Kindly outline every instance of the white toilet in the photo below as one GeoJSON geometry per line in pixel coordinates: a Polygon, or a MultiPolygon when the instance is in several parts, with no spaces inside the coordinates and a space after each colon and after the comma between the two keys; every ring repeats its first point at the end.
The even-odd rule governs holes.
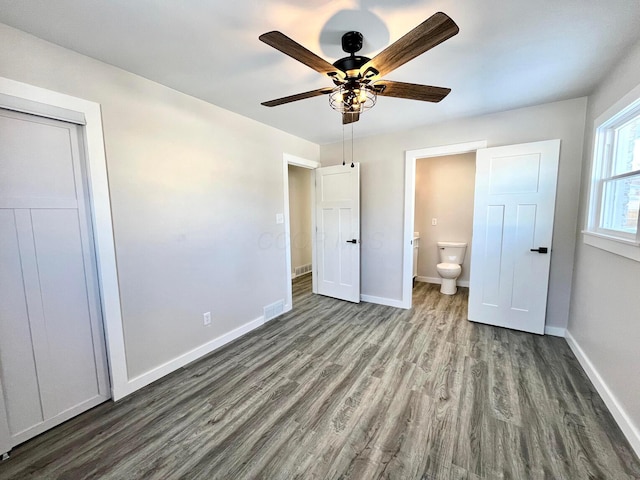
{"type": "Polygon", "coordinates": [[[457,293],[456,280],[461,273],[461,264],[463,263],[466,251],[467,243],[455,242],[437,242],[440,263],[437,264],[437,271],[442,279],[440,293],[451,295],[457,293]]]}

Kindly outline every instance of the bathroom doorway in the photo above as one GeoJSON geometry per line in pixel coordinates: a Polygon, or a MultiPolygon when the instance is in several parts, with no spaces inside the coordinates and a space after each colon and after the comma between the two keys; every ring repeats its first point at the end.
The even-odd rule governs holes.
{"type": "Polygon", "coordinates": [[[413,273],[415,281],[440,284],[442,280],[436,269],[436,265],[440,262],[437,242],[460,242],[468,244],[460,275],[456,282],[458,286],[469,287],[470,248],[472,235],[476,161],[475,151],[460,154],[416,159],[414,227],[417,239],[414,249],[417,245],[414,260],[415,268],[413,273]]]}
{"type": "MultiPolygon", "coordinates": [[[[455,198],[455,195],[448,195],[444,189],[433,199],[435,210],[428,209],[416,212],[416,178],[418,162],[429,162],[430,159],[468,154],[475,160],[476,151],[487,146],[487,141],[476,141],[464,143],[426,148],[417,150],[407,151],[405,159],[405,205],[403,251],[403,284],[402,307],[409,309],[412,304],[412,292],[414,280],[414,234],[418,232],[418,259],[416,280],[438,282],[438,275],[435,269],[437,262],[437,251],[434,242],[441,241],[463,241],[452,238],[435,238],[440,235],[463,235],[462,230],[456,230],[457,226],[455,221],[452,217],[455,211],[455,201],[445,209],[447,213],[443,217],[438,202],[443,203],[445,199],[455,198]],[[416,215],[421,217],[421,230],[416,227],[416,215]],[[432,263],[433,270],[430,274],[426,267],[432,263]],[[432,225],[434,217],[437,225],[432,225]],[[424,257],[419,258],[424,251],[424,257]],[[433,248],[428,247],[431,243],[433,248]]],[[[458,182],[454,174],[448,174],[446,168],[441,174],[451,182],[458,182]]],[[[470,208],[473,216],[473,201],[465,208],[470,208]]],[[[470,251],[467,250],[465,262],[470,259],[470,251]]],[[[470,233],[465,241],[470,245],[471,241],[470,233]]],[[[475,169],[474,171],[473,185],[475,185],[475,169]]],[[[467,263],[466,270],[468,275],[469,268],[467,263]]],[[[437,160],[434,165],[442,163],[437,160]]],[[[473,189],[470,194],[473,200],[473,189]]],[[[464,160],[460,160],[460,164],[464,164],[464,160]]]]}

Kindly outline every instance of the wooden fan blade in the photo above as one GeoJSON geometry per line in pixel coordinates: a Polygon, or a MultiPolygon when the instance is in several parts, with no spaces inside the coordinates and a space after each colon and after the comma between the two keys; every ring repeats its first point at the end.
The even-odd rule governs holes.
{"type": "Polygon", "coordinates": [[[342,121],[343,125],[344,125],[357,122],[359,119],[360,113],[358,112],[344,112],[342,116],[342,121]]]}
{"type": "Polygon", "coordinates": [[[382,80],[375,83],[373,87],[379,95],[400,98],[433,102],[439,102],[447,96],[451,92],[450,88],[439,87],[386,80],[382,80]]]}
{"type": "Polygon", "coordinates": [[[278,31],[272,31],[259,36],[259,40],[267,44],[315,70],[320,73],[327,74],[334,72],[339,75],[341,71],[322,58],[307,49],[282,33],[278,31]]]}
{"type": "Polygon", "coordinates": [[[315,90],[297,94],[273,100],[269,101],[263,102],[261,104],[268,107],[272,107],[313,97],[331,93],[334,88],[328,87],[315,90]]]}
{"type": "Polygon", "coordinates": [[[459,28],[453,20],[442,12],[438,12],[429,18],[381,52],[361,68],[361,72],[365,72],[370,66],[374,68],[379,72],[379,76],[383,76],[423,53],[452,37],[459,32],[459,28]]]}

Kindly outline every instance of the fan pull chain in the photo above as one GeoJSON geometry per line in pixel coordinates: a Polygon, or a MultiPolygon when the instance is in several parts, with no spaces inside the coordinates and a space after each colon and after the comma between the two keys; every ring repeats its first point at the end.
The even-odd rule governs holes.
{"type": "Polygon", "coordinates": [[[342,140],[343,150],[342,154],[343,160],[343,166],[346,165],[345,158],[345,128],[343,123],[342,128],[342,140]]]}
{"type": "Polygon", "coordinates": [[[353,121],[351,124],[351,167],[352,168],[354,168],[354,153],[353,155],[354,149],[354,145],[353,126],[353,121]]]}

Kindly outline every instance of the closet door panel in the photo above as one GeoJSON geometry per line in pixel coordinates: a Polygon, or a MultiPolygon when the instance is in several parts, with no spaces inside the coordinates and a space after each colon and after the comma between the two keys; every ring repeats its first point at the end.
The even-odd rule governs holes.
{"type": "Polygon", "coordinates": [[[93,348],[92,324],[89,311],[89,304],[78,213],[77,209],[32,209],[31,213],[42,302],[45,314],[45,327],[47,335],[49,358],[56,394],[57,414],[99,394],[96,373],[96,365],[93,348]]]}
{"type": "Polygon", "coordinates": [[[25,430],[44,420],[41,402],[26,299],[25,284],[22,269],[15,215],[13,210],[0,209],[0,283],[0,377],[10,433],[15,434],[25,430]]]}
{"type": "Polygon", "coordinates": [[[28,201],[31,207],[44,203],[51,204],[55,202],[66,201],[76,202],[76,192],[73,160],[71,152],[72,146],[69,127],[60,122],[56,123],[39,118],[0,111],[0,144],[2,148],[0,155],[0,201],[9,202],[15,207],[24,206],[19,202],[28,201]]]}

